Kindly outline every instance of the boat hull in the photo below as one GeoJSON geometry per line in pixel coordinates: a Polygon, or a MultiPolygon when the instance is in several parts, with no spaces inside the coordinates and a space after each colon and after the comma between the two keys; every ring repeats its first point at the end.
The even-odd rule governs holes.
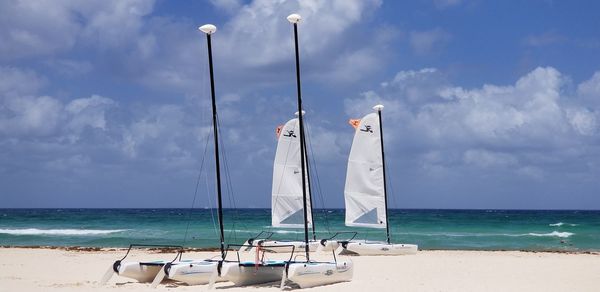
{"type": "Polygon", "coordinates": [[[218,274],[218,261],[195,261],[188,263],[176,263],[171,265],[166,276],[169,279],[182,282],[188,285],[201,285],[208,284],[213,277],[217,282],[221,279],[215,276],[218,274]]]}
{"type": "Polygon", "coordinates": [[[137,280],[139,282],[145,283],[146,282],[152,282],[160,270],[167,262],[155,262],[149,263],[129,262],[120,263],[116,273],[120,276],[129,278],[137,280]]]}
{"type": "Polygon", "coordinates": [[[389,244],[385,242],[359,242],[352,241],[342,244],[344,248],[340,253],[341,254],[349,253],[354,254],[369,256],[380,255],[407,255],[416,254],[419,246],[412,244],[389,244]]]}
{"type": "Polygon", "coordinates": [[[353,264],[351,260],[347,260],[343,261],[322,263],[291,263],[289,266],[287,276],[287,280],[297,285],[301,288],[306,288],[342,282],[351,281],[353,276],[353,264]]]}
{"type": "Polygon", "coordinates": [[[259,284],[271,282],[280,281],[282,277],[285,266],[283,265],[259,265],[255,266],[251,264],[241,264],[234,262],[229,263],[225,262],[222,267],[221,273],[221,277],[226,280],[233,282],[237,286],[242,286],[259,284]]]}
{"type": "Polygon", "coordinates": [[[323,252],[331,252],[336,250],[340,245],[341,244],[337,241],[333,240],[324,240],[319,244],[318,251],[323,252]]]}

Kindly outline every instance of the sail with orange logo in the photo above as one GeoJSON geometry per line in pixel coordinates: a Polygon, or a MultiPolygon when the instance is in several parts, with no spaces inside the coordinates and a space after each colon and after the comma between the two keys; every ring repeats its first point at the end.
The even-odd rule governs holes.
{"type": "Polygon", "coordinates": [[[377,113],[371,113],[360,119],[350,120],[350,124],[356,129],[349,157],[347,169],[345,189],[346,221],[346,226],[355,226],[377,228],[386,228],[386,217],[383,170],[383,161],[381,151],[379,151],[381,140],[379,130],[379,122],[377,113]]]}
{"type": "MultiPolygon", "coordinates": [[[[290,120],[284,125],[278,128],[278,140],[273,170],[272,191],[272,227],[299,228],[304,227],[303,199],[302,186],[302,178],[300,148],[300,131],[298,117],[290,120]]],[[[312,227],[310,200],[307,203],[307,213],[309,220],[308,225],[312,227]]],[[[309,187],[306,186],[307,197],[311,196],[309,187]]]]}

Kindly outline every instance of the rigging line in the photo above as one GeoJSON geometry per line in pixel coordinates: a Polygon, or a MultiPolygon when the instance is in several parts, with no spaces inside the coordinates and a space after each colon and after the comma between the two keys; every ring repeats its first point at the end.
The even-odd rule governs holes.
{"type": "Polygon", "coordinates": [[[225,183],[226,193],[230,208],[233,207],[234,212],[234,220],[232,220],[232,224],[230,225],[230,229],[227,235],[228,236],[227,241],[230,241],[232,236],[235,238],[235,224],[237,217],[237,211],[235,205],[232,201],[232,192],[231,194],[232,187],[230,183],[231,179],[230,178],[230,172],[228,166],[227,152],[225,148],[225,144],[223,140],[224,136],[221,129],[221,122],[219,117],[217,114],[218,133],[219,131],[220,140],[219,142],[221,146],[220,154],[222,159],[223,171],[225,175],[225,183]]]}
{"type": "Polygon", "coordinates": [[[214,193],[210,190],[210,187],[208,183],[208,176],[205,172],[205,181],[206,191],[208,195],[209,206],[210,216],[211,220],[213,224],[213,230],[215,233],[215,238],[219,238],[219,233],[215,217],[213,205],[210,194],[214,193]]]}
{"type": "MultiPolygon", "coordinates": [[[[390,195],[391,193],[393,203],[395,208],[398,209],[399,207],[399,205],[397,204],[395,192],[394,191],[393,183],[388,174],[386,181],[388,181],[388,183],[390,187],[390,195]]],[[[389,167],[385,167],[388,168],[385,170],[388,170],[387,173],[389,173],[389,169],[389,167]]],[[[389,217],[390,214],[388,214],[389,217]]],[[[387,212],[389,213],[391,212],[387,212]]],[[[389,226],[391,227],[393,226],[389,226]]],[[[393,228],[389,228],[391,229],[393,228]]],[[[389,221],[389,218],[388,219],[389,221]]]]}
{"type": "Polygon", "coordinates": [[[328,217],[327,210],[325,209],[323,192],[322,191],[318,172],[316,163],[315,156],[312,144],[312,140],[310,134],[310,127],[308,123],[306,125],[306,131],[308,144],[311,155],[312,161],[313,159],[312,167],[314,171],[314,175],[312,176],[316,178],[316,183],[317,191],[320,200],[322,204],[322,211],[325,218],[325,225],[328,233],[331,233],[329,220],[328,217]]]}
{"type": "MultiPolygon", "coordinates": [[[[228,191],[228,197],[230,205],[233,207],[234,219],[232,224],[233,228],[232,227],[233,233],[233,237],[237,242],[237,232],[235,228],[239,218],[239,211],[236,205],[235,194],[233,187],[231,176],[231,171],[229,166],[229,162],[227,153],[227,149],[223,140],[225,138],[221,138],[222,150],[221,150],[223,155],[226,178],[226,184],[228,191]]],[[[239,225],[241,225],[245,230],[249,230],[247,224],[243,223],[239,225]]],[[[220,130],[221,121],[217,115],[217,122],[219,126],[219,132],[220,130]]],[[[222,134],[221,137],[225,137],[222,134]]]]}
{"type": "Polygon", "coordinates": [[[191,207],[189,209],[188,214],[188,218],[184,237],[183,244],[184,246],[187,242],[187,240],[189,229],[191,222],[191,218],[197,197],[200,182],[203,171],[203,168],[207,150],[208,149],[209,139],[210,134],[208,134],[206,138],[206,141],[202,157],[200,164],[200,169],[198,173],[197,180],[195,185],[195,189],[191,207]]]}
{"type": "MultiPolygon", "coordinates": [[[[213,193],[210,189],[208,182],[208,174],[205,173],[206,180],[205,181],[206,188],[208,201],[209,205],[210,216],[213,224],[213,231],[215,232],[216,238],[220,238],[219,233],[219,231],[216,223],[214,211],[214,206],[211,199],[211,194],[214,194],[213,193]]],[[[215,194],[216,192],[216,177],[215,179],[215,194]]],[[[208,134],[212,136],[212,131],[208,134]]],[[[212,126],[212,121],[210,122],[211,126],[212,126]]],[[[215,163],[216,165],[216,160],[215,163]]]]}

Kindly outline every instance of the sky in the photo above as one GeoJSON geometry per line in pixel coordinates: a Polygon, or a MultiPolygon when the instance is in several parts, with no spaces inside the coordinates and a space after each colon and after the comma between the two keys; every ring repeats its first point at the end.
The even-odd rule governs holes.
{"type": "Polygon", "coordinates": [[[369,114],[373,105],[384,103],[383,119],[389,187],[390,208],[531,209],[600,209],[600,22],[598,1],[360,0],[305,1],[221,0],[200,1],[132,0],[106,1],[9,1],[0,1],[0,208],[76,207],[99,208],[110,207],[179,208],[214,206],[214,162],[211,145],[210,94],[205,36],[196,27],[210,22],[218,27],[213,40],[217,102],[226,173],[226,207],[270,207],[271,180],[276,141],[275,128],[292,118],[297,108],[292,27],[285,16],[298,12],[303,18],[299,30],[303,98],[315,177],[315,207],[342,208],[346,165],[354,131],[347,120],[369,114]]]}

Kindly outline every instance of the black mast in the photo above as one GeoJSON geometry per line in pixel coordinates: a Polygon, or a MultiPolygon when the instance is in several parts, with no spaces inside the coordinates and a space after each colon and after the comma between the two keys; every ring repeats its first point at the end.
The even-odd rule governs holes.
{"type": "Polygon", "coordinates": [[[300,137],[301,168],[302,182],[303,202],[304,224],[305,246],[305,250],[307,261],[310,261],[309,255],[308,234],[308,226],[307,201],[306,184],[305,153],[305,143],[303,119],[302,104],[301,92],[300,69],[299,57],[298,36],[297,24],[301,19],[299,15],[291,14],[287,19],[293,24],[294,30],[295,52],[297,88],[297,98],[299,119],[300,137]]]}
{"type": "Polygon", "coordinates": [[[381,110],[382,112],[383,107],[382,105],[378,105],[373,108],[376,109],[378,113],[379,125],[380,135],[381,147],[381,151],[383,166],[383,170],[384,192],[385,211],[386,221],[386,229],[387,243],[390,244],[390,239],[389,224],[388,215],[387,194],[386,173],[384,147],[382,121],[381,110]]]}
{"type": "Polygon", "coordinates": [[[217,114],[215,92],[213,68],[211,38],[211,34],[216,31],[216,27],[205,25],[199,29],[206,33],[207,39],[209,63],[210,80],[211,88],[212,112],[212,118],[214,137],[214,145],[216,172],[218,211],[218,218],[220,230],[220,247],[222,258],[225,259],[224,236],[224,232],[222,204],[221,179],[220,174],[220,167],[218,135],[217,114]]]}

